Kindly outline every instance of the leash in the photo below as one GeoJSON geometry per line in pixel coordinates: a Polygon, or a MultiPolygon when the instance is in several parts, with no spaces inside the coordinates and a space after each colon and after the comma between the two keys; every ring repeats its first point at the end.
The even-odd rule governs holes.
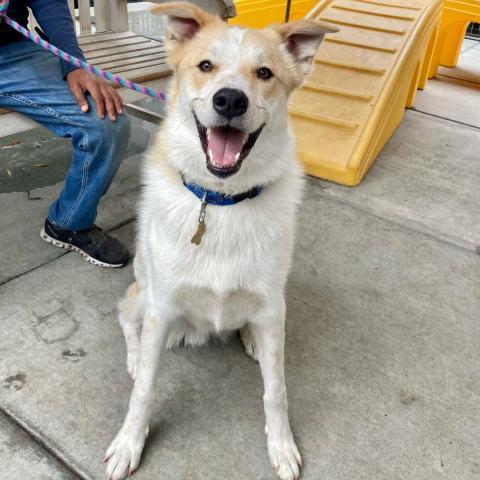
{"type": "Polygon", "coordinates": [[[77,58],[61,50],[43,39],[33,32],[25,28],[9,17],[7,16],[7,12],[9,4],[9,0],[0,0],[0,22],[2,21],[31,41],[44,48],[63,60],[71,64],[88,71],[97,76],[119,85],[149,96],[161,101],[166,101],[166,95],[162,92],[136,83],[128,80],[120,76],[111,73],[77,58]]]}

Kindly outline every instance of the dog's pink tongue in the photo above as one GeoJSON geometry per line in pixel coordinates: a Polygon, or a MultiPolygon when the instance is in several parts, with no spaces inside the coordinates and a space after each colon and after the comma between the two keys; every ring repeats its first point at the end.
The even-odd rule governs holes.
{"type": "Polygon", "coordinates": [[[209,130],[208,145],[208,150],[211,162],[215,165],[223,167],[235,165],[238,159],[238,155],[242,150],[246,138],[246,134],[237,129],[229,128],[212,128],[209,130]]]}

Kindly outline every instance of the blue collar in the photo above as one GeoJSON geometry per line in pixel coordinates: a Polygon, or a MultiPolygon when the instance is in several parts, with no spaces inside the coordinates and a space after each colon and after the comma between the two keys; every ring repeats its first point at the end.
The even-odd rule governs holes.
{"type": "Polygon", "coordinates": [[[263,191],[263,186],[257,186],[247,191],[238,194],[230,195],[225,194],[208,190],[201,186],[183,181],[185,187],[198,197],[203,203],[224,206],[236,204],[246,199],[252,199],[259,195],[263,191]]]}

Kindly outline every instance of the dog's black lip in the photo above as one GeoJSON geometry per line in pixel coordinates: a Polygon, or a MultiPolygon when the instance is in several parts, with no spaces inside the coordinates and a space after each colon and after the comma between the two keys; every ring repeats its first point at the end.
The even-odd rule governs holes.
{"type": "MultiPolygon", "coordinates": [[[[250,133],[244,145],[239,158],[235,165],[228,167],[215,167],[211,162],[207,150],[208,146],[207,137],[207,128],[201,124],[194,111],[193,112],[201,145],[206,157],[206,165],[208,170],[213,174],[221,178],[225,178],[237,173],[240,169],[243,161],[248,155],[255,144],[259,136],[265,125],[264,123],[254,132],[250,133]]],[[[228,128],[228,125],[224,126],[228,128]]]]}

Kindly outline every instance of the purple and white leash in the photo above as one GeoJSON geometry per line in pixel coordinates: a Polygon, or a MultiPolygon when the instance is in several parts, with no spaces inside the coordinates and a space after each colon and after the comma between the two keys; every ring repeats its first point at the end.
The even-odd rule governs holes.
{"type": "Polygon", "coordinates": [[[130,81],[122,77],[113,74],[98,67],[92,65],[69,54],[59,49],[43,39],[36,34],[25,28],[7,16],[7,12],[9,4],[9,0],[0,0],[0,21],[4,22],[30,40],[44,48],[65,61],[78,67],[88,71],[100,77],[113,82],[119,85],[136,91],[162,101],[166,101],[166,95],[162,92],[130,81]]]}

